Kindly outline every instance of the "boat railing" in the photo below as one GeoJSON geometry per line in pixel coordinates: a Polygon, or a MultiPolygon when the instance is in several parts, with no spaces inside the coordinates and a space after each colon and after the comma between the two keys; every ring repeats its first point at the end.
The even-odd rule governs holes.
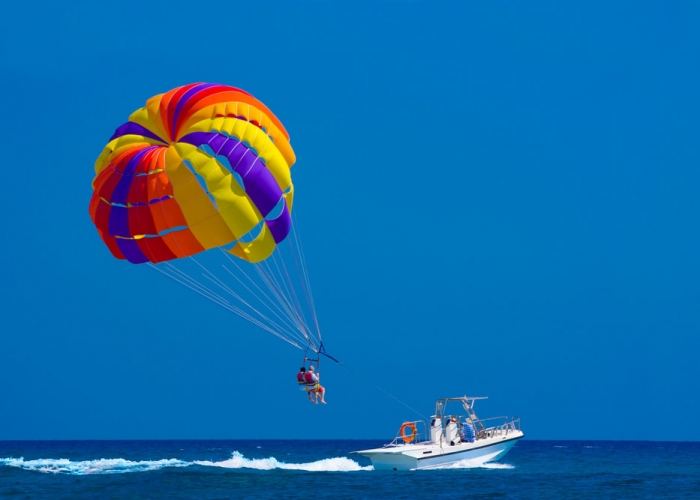
{"type": "Polygon", "coordinates": [[[499,417],[493,417],[485,419],[480,419],[479,422],[483,425],[483,429],[478,431],[476,437],[478,439],[484,439],[493,437],[508,436],[511,432],[520,431],[520,417],[515,417],[509,418],[505,416],[501,416],[499,417]],[[485,425],[483,424],[490,421],[499,421],[503,423],[491,426],[485,425]]]}
{"type": "MultiPolygon", "coordinates": [[[[500,416],[483,419],[478,419],[480,429],[476,431],[475,440],[497,437],[505,437],[516,431],[520,431],[520,417],[514,417],[500,416]],[[495,422],[497,425],[490,425],[495,422]]],[[[413,443],[424,443],[430,441],[430,436],[428,432],[428,427],[425,422],[421,420],[404,422],[399,429],[394,439],[383,447],[393,447],[413,443]]],[[[451,416],[445,418],[449,420],[451,416]]]]}
{"type": "Polygon", "coordinates": [[[412,443],[418,443],[427,441],[429,437],[427,431],[427,426],[425,422],[419,419],[418,421],[404,422],[399,429],[393,441],[383,447],[389,447],[402,445],[412,443]]]}

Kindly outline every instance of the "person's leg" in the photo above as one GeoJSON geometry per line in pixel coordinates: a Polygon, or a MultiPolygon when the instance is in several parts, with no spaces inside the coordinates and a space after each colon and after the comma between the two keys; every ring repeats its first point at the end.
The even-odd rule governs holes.
{"type": "Polygon", "coordinates": [[[321,394],[321,403],[323,404],[327,404],[325,401],[325,392],[326,392],[324,387],[320,387],[319,390],[321,394]]]}

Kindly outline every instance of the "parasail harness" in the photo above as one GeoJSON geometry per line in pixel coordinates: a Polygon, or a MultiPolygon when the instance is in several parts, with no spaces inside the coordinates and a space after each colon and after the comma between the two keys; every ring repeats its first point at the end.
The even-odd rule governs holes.
{"type": "MultiPolygon", "coordinates": [[[[306,371],[308,374],[311,366],[314,365],[319,369],[322,355],[340,364],[340,361],[328,354],[322,342],[321,342],[318,349],[314,349],[311,345],[305,351],[302,365],[306,371]]],[[[306,387],[307,392],[314,392],[318,387],[320,382],[310,382],[306,381],[302,384],[306,387]]],[[[298,385],[302,385],[301,380],[298,385]]]]}
{"type": "Polygon", "coordinates": [[[339,360],[328,354],[322,342],[321,342],[318,349],[314,349],[311,345],[305,350],[305,352],[302,365],[307,371],[314,362],[318,368],[320,366],[321,354],[329,359],[334,361],[337,363],[342,364],[339,360]]]}

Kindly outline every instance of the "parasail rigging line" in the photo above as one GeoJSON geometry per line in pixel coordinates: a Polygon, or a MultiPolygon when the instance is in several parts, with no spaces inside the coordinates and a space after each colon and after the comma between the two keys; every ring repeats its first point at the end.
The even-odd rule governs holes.
{"type": "MultiPolygon", "coordinates": [[[[400,399],[378,385],[371,380],[351,368],[345,363],[338,360],[326,352],[322,342],[316,353],[322,355],[334,361],[352,373],[353,375],[382,393],[423,418],[424,419],[429,421],[428,417],[418,411],[400,399]]],[[[305,353],[305,359],[311,359],[305,353]]],[[[321,358],[313,359],[313,360],[318,362],[321,358]]]]}
{"type": "Polygon", "coordinates": [[[338,361],[326,353],[320,331],[301,242],[293,223],[290,230],[295,241],[293,246],[290,237],[288,249],[277,246],[268,258],[256,263],[250,263],[248,269],[224,250],[205,255],[201,261],[191,256],[187,259],[166,262],[156,265],[149,263],[150,267],[222,307],[301,350],[312,351],[338,361]],[[293,261],[297,276],[293,279],[294,272],[290,272],[289,261],[293,261]],[[205,260],[217,258],[224,261],[204,264],[205,260]],[[213,272],[218,264],[223,268],[222,272],[213,272]],[[200,272],[205,281],[193,277],[200,272]],[[300,297],[299,293],[303,293],[305,300],[300,297]]]}
{"type": "MultiPolygon", "coordinates": [[[[195,259],[191,257],[189,258],[205,271],[204,276],[230,295],[238,300],[244,305],[248,307],[260,317],[269,323],[269,325],[275,327],[277,330],[282,331],[289,335],[293,335],[283,327],[281,327],[250,304],[242,297],[235,292],[227,285],[195,259]]],[[[290,327],[286,323],[285,327],[290,327]]],[[[278,319],[282,319],[278,315],[278,319]]]]}
{"type": "Polygon", "coordinates": [[[296,245],[296,253],[292,247],[291,242],[289,240],[290,252],[299,271],[299,267],[297,264],[297,255],[299,255],[299,260],[303,277],[302,281],[303,287],[316,328],[320,340],[321,338],[321,334],[316,312],[308,271],[306,267],[306,262],[301,241],[301,236],[297,234],[296,228],[298,224],[298,218],[295,210],[292,214],[293,222],[291,226],[291,232],[296,245]]]}
{"type": "Polygon", "coordinates": [[[384,394],[391,398],[405,407],[411,411],[417,414],[427,421],[429,418],[413,408],[409,405],[376,384],[372,381],[349,367],[344,363],[336,360],[337,363],[344,367],[354,375],[384,394]]]}
{"type": "Polygon", "coordinates": [[[224,266],[228,273],[238,281],[260,302],[270,309],[269,303],[276,308],[279,313],[286,317],[286,321],[294,325],[291,329],[298,330],[304,337],[304,343],[308,343],[309,339],[306,331],[309,329],[299,320],[298,316],[292,309],[288,299],[273,276],[258,267],[261,264],[255,264],[254,268],[258,273],[261,282],[268,290],[275,300],[271,300],[269,296],[264,292],[258,283],[239,265],[230,256],[226,255],[229,261],[236,266],[236,269],[264,296],[266,300],[262,300],[239,279],[236,274],[224,266]]]}
{"type": "Polygon", "coordinates": [[[289,279],[283,259],[278,259],[278,252],[274,252],[272,260],[281,279],[282,278],[282,274],[278,260],[280,261],[287,277],[287,282],[283,279],[280,280],[287,293],[285,296],[290,298],[289,302],[290,306],[294,309],[300,321],[304,326],[308,335],[313,336],[302,310],[293,287],[289,279]],[[289,282],[289,288],[286,286],[289,282]],[[293,292],[290,292],[290,287],[293,292]]]}
{"type": "MultiPolygon", "coordinates": [[[[277,262],[278,250],[276,250],[271,259],[266,260],[255,265],[256,268],[263,277],[277,291],[278,296],[283,297],[283,301],[291,312],[296,317],[298,321],[303,327],[305,335],[316,344],[320,344],[320,339],[315,338],[306,320],[297,299],[293,305],[293,298],[297,295],[293,286],[290,293],[283,280],[279,265],[277,262]],[[276,278],[275,269],[280,276],[279,280],[276,278]],[[275,264],[274,270],[270,262],[270,260],[275,264]],[[284,290],[281,285],[285,286],[284,290]]],[[[284,260],[280,255],[279,260],[284,260]]]]}
{"type": "Polygon", "coordinates": [[[149,266],[169,278],[202,296],[208,299],[227,310],[237,315],[295,347],[301,350],[305,349],[292,339],[283,335],[273,329],[239,308],[233,305],[224,298],[213,292],[183,271],[171,265],[162,267],[149,263],[149,266]]]}
{"type": "Polygon", "coordinates": [[[228,310],[236,314],[267,331],[281,338],[284,338],[273,328],[261,322],[249,314],[237,307],[233,305],[228,301],[191,277],[181,270],[169,263],[165,263],[170,273],[166,272],[159,268],[155,268],[167,276],[184,285],[228,310]]]}
{"type": "MultiPolygon", "coordinates": [[[[308,324],[304,316],[303,311],[297,297],[296,293],[290,294],[292,298],[294,303],[295,309],[300,319],[302,319],[304,324],[308,330],[308,324]]],[[[283,280],[283,284],[287,290],[293,290],[293,286],[289,277],[284,260],[280,258],[279,260],[285,275],[286,283],[283,280]]],[[[277,260],[277,254],[273,255],[273,260],[279,273],[280,269],[277,260]]],[[[281,271],[280,274],[281,277],[281,271]]]]}
{"type": "Polygon", "coordinates": [[[308,328],[300,314],[294,308],[289,298],[285,293],[270,266],[265,262],[255,264],[255,268],[261,280],[268,288],[271,293],[277,300],[280,305],[285,311],[288,317],[297,327],[307,341],[310,341],[308,334],[308,328]]]}
{"type": "MultiPolygon", "coordinates": [[[[256,271],[270,291],[277,299],[290,317],[298,326],[299,330],[306,336],[306,326],[302,318],[294,307],[289,298],[287,293],[282,288],[275,275],[273,270],[267,261],[255,264],[256,271]]],[[[271,258],[275,258],[274,252],[271,258]]]]}
{"type": "MultiPolygon", "coordinates": [[[[230,276],[237,280],[245,289],[261,303],[273,314],[289,328],[293,330],[299,327],[291,323],[289,319],[285,316],[285,312],[281,310],[279,306],[261,289],[257,283],[248,276],[248,274],[239,269],[242,274],[243,274],[265,299],[265,300],[262,299],[252,290],[232,271],[224,265],[222,267],[228,272],[230,276]],[[277,311],[276,313],[272,308],[273,306],[277,311]]],[[[232,258],[222,251],[229,260],[237,267],[239,267],[232,258]]]]}
{"type": "MultiPolygon", "coordinates": [[[[306,298],[308,307],[311,312],[315,327],[319,337],[321,336],[316,319],[312,304],[309,298],[309,296],[306,290],[306,287],[303,287],[304,294],[306,298]]],[[[294,257],[294,262],[296,270],[300,280],[303,280],[298,263],[294,257]]],[[[291,241],[290,243],[289,242],[291,248],[291,241]]]]}

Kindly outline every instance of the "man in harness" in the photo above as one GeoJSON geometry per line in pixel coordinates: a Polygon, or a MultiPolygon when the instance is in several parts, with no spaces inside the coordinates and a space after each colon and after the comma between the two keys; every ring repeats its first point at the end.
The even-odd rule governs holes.
{"type": "Polygon", "coordinates": [[[325,388],[319,384],[319,376],[313,371],[315,370],[313,365],[310,365],[308,372],[304,373],[304,378],[307,392],[311,401],[311,395],[314,394],[315,396],[315,403],[318,404],[318,398],[320,393],[322,404],[327,404],[325,401],[325,388]]]}

